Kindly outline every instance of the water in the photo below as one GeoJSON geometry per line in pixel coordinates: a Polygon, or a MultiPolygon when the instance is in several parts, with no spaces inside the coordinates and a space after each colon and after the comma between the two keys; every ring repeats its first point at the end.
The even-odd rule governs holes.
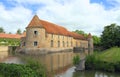
{"type": "Polygon", "coordinates": [[[76,72],[74,71],[75,67],[71,67],[73,68],[68,69],[65,73],[54,76],[57,77],[120,77],[120,74],[118,73],[111,73],[99,71],[91,71],[93,70],[86,71],[82,71],[76,72]]]}

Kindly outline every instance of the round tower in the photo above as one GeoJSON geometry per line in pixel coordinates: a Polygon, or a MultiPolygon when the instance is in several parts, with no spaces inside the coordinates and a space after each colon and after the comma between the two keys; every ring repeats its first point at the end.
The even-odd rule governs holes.
{"type": "Polygon", "coordinates": [[[93,52],[93,39],[91,34],[89,32],[88,37],[88,54],[92,54],[93,52]]]}
{"type": "Polygon", "coordinates": [[[35,15],[29,24],[26,28],[26,48],[37,48],[44,47],[44,43],[45,45],[44,41],[45,43],[45,31],[44,27],[43,27],[41,22],[40,21],[40,20],[37,15],[35,15]]]}

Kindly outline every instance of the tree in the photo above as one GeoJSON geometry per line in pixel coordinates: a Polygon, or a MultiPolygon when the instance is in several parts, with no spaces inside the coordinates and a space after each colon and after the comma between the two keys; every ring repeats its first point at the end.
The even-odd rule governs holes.
{"type": "Polygon", "coordinates": [[[10,31],[9,34],[12,34],[10,31]]]}
{"type": "Polygon", "coordinates": [[[112,24],[104,27],[104,31],[102,32],[101,39],[102,46],[106,49],[114,46],[119,46],[120,48],[120,26],[119,26],[115,24],[112,24]]]}
{"type": "Polygon", "coordinates": [[[88,34],[81,30],[77,30],[73,31],[73,32],[84,35],[86,38],[88,35],[88,34]]]}
{"type": "Polygon", "coordinates": [[[1,26],[0,29],[0,33],[4,33],[4,30],[1,26]]]}
{"type": "Polygon", "coordinates": [[[80,30],[76,30],[73,32],[80,34],[85,34],[84,31],[80,30]]]}
{"type": "Polygon", "coordinates": [[[101,44],[101,40],[100,37],[93,35],[92,38],[93,36],[93,40],[94,46],[99,46],[101,44]]]}
{"type": "Polygon", "coordinates": [[[21,30],[19,28],[17,31],[17,34],[21,34],[21,30]]]}

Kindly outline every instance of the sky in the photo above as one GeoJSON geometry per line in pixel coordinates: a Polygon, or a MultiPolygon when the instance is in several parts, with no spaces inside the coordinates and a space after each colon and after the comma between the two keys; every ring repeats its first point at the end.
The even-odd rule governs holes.
{"type": "Polygon", "coordinates": [[[3,27],[6,32],[9,33],[9,32],[16,33],[17,30],[20,29],[23,31],[28,25],[34,15],[38,15],[38,17],[43,20],[44,20],[57,24],[66,28],[70,31],[79,30],[81,30],[87,33],[92,33],[90,34],[99,36],[101,35],[103,30],[104,30],[104,26],[111,25],[109,24],[115,23],[118,25],[120,25],[120,0],[0,0],[0,27],[3,27]]]}

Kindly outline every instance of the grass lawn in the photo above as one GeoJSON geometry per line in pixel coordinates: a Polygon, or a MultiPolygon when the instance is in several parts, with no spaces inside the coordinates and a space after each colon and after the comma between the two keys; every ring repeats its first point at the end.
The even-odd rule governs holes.
{"type": "Polygon", "coordinates": [[[111,62],[115,62],[113,63],[118,62],[120,62],[120,48],[116,47],[112,47],[114,48],[111,48],[107,50],[105,50],[105,51],[100,53],[95,56],[98,58],[99,58],[104,61],[111,62]]]}

